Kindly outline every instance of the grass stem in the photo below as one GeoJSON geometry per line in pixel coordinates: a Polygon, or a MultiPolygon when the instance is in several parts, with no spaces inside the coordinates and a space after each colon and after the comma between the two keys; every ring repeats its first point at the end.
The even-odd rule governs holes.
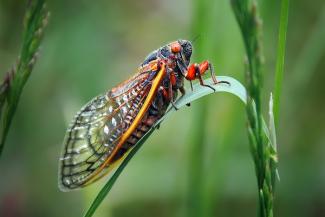
{"type": "MultiPolygon", "coordinates": [[[[263,81],[261,68],[263,61],[262,49],[260,36],[262,31],[260,18],[258,12],[256,1],[252,0],[232,0],[232,5],[235,16],[240,28],[245,46],[247,57],[246,82],[248,91],[246,111],[248,119],[248,135],[252,157],[254,161],[258,187],[259,205],[258,216],[263,217],[273,217],[274,189],[275,183],[275,179],[277,176],[277,161],[276,144],[273,144],[271,138],[275,138],[275,133],[267,128],[263,118],[262,109],[262,101],[261,94],[263,81]],[[269,132],[273,132],[272,136],[269,132]]],[[[273,117],[273,111],[272,110],[270,116],[273,117]]],[[[270,118],[272,123],[274,119],[270,118]]]]}
{"type": "Polygon", "coordinates": [[[45,26],[47,25],[49,14],[45,6],[45,0],[30,0],[28,3],[24,18],[24,26],[22,46],[17,64],[5,77],[2,84],[0,86],[0,116],[1,120],[0,127],[1,125],[0,131],[1,135],[0,140],[0,156],[1,156],[11,123],[15,113],[23,88],[29,77],[35,64],[38,54],[38,52],[45,26]]]}

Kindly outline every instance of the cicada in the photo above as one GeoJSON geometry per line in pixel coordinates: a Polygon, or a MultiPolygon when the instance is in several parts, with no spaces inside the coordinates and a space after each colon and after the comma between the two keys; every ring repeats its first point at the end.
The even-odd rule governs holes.
{"type": "Polygon", "coordinates": [[[214,83],[218,83],[223,81],[217,81],[212,66],[207,60],[199,64],[195,63],[190,65],[190,60],[192,53],[192,45],[190,41],[186,40],[177,40],[159,48],[148,55],[132,77],[113,88],[109,91],[96,97],[86,104],[76,115],[66,133],[62,155],[60,159],[59,172],[59,188],[64,191],[67,191],[84,187],[92,183],[107,174],[120,160],[124,158],[137,143],[153,126],[165,113],[169,106],[175,106],[175,102],[179,94],[185,95],[184,80],[191,81],[198,79],[201,85],[214,88],[204,83],[202,76],[209,70],[214,83]]]}

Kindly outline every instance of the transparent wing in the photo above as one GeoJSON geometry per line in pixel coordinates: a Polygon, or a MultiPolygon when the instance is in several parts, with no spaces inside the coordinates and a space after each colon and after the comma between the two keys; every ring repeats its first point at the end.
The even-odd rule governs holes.
{"type": "MultiPolygon", "coordinates": [[[[111,164],[106,166],[104,170],[94,177],[92,176],[110,155],[113,150],[116,146],[121,136],[128,128],[141,107],[150,88],[151,83],[148,79],[149,73],[136,77],[137,81],[133,79],[129,89],[125,89],[122,91],[118,88],[114,88],[106,94],[96,97],[82,108],[75,117],[66,133],[64,141],[64,148],[62,156],[60,159],[59,178],[59,186],[61,190],[66,191],[83,187],[91,183],[96,180],[111,169],[111,164]]],[[[127,84],[123,83],[124,88],[127,84]]]]}

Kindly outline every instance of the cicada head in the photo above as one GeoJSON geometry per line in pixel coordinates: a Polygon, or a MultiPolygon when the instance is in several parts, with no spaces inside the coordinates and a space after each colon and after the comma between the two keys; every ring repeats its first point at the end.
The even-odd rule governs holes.
{"type": "Polygon", "coordinates": [[[186,40],[181,40],[177,41],[179,42],[182,48],[182,51],[181,52],[186,65],[188,65],[189,64],[192,53],[192,45],[190,41],[186,40]]]}
{"type": "Polygon", "coordinates": [[[182,61],[182,63],[186,66],[190,65],[189,64],[192,53],[192,45],[190,41],[186,40],[176,40],[178,41],[171,42],[171,43],[167,45],[172,53],[176,56],[176,60],[178,61],[182,61]]]}

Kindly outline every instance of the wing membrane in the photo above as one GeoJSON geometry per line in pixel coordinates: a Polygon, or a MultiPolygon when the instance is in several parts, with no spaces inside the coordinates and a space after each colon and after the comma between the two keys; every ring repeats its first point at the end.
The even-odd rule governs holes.
{"type": "Polygon", "coordinates": [[[128,128],[139,111],[151,86],[149,77],[151,73],[142,73],[141,76],[132,77],[134,78],[128,82],[131,84],[123,83],[123,87],[130,87],[121,91],[119,87],[103,95],[98,96],[88,103],[78,112],[67,132],[64,141],[64,148],[60,164],[59,185],[60,189],[65,191],[75,189],[86,186],[111,169],[112,164],[105,165],[105,170],[101,171],[97,171],[111,154],[118,143],[119,139],[128,128]],[[92,177],[93,173],[98,173],[97,177],[92,177]]]}

